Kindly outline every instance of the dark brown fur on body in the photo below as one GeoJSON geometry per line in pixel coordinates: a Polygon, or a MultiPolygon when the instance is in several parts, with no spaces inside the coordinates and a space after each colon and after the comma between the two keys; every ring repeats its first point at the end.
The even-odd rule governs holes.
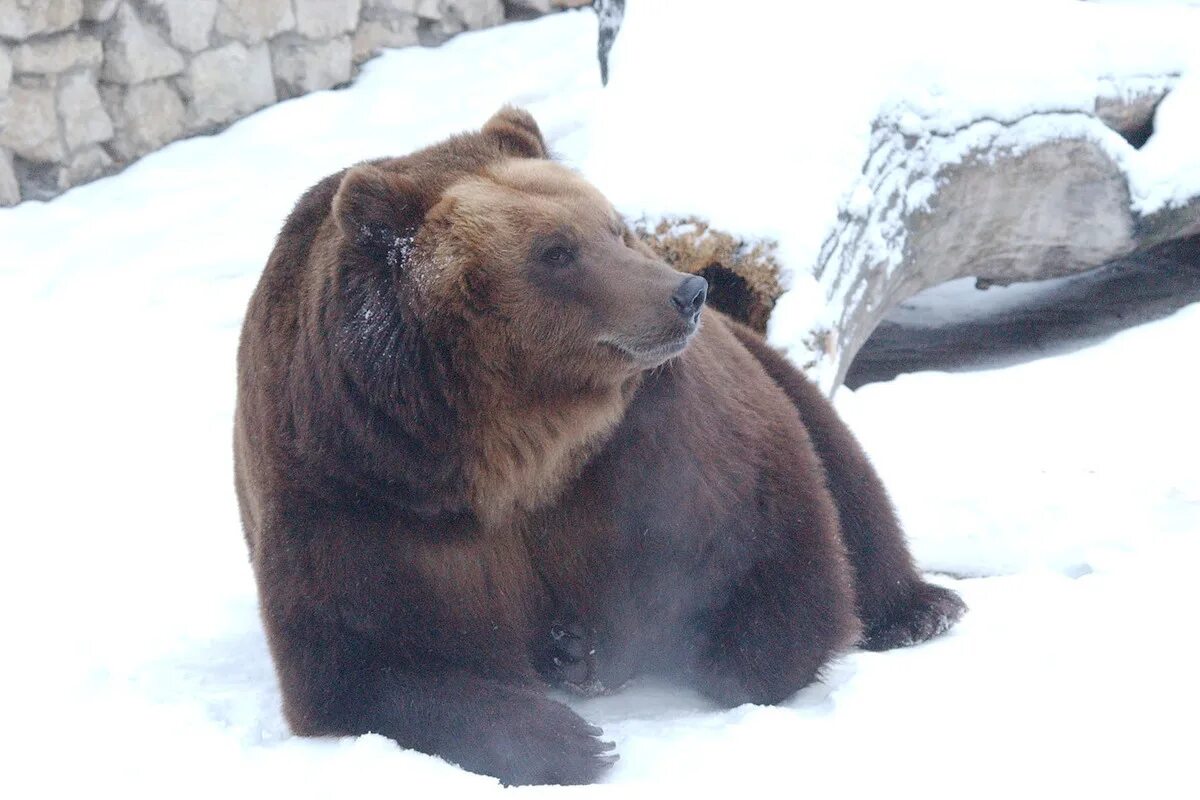
{"type": "Polygon", "coordinates": [[[640,673],[685,674],[698,689],[724,704],[777,703],[812,681],[821,665],[855,641],[859,628],[853,609],[854,591],[830,496],[824,489],[820,464],[791,404],[732,334],[727,319],[706,310],[705,322],[686,352],[646,378],[609,445],[589,463],[571,491],[530,526],[548,584],[556,589],[556,604],[572,608],[595,629],[595,678],[602,687],[615,688],[640,673]]]}
{"type": "Polygon", "coordinates": [[[507,108],[482,129],[403,158],[383,160],[328,177],[304,195],[284,226],[249,308],[241,342],[235,444],[236,486],[266,627],[291,727],[305,735],[377,733],[511,783],[575,783],[595,780],[612,760],[596,729],[543,692],[548,681],[584,689],[614,688],[636,674],[669,670],[723,703],[779,702],[812,680],[822,665],[857,639],[856,595],[870,645],[887,646],[927,638],[952,616],[954,596],[920,582],[877,478],[822,396],[753,334],[711,311],[696,328],[703,290],[649,255],[593,187],[547,159],[537,124],[525,113],[507,108]]]}

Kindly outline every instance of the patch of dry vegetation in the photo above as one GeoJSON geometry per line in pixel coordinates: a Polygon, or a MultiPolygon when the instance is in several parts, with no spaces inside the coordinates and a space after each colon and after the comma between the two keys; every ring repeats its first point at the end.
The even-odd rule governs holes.
{"type": "Polygon", "coordinates": [[[779,265],[776,259],[776,244],[772,241],[750,241],[710,227],[708,222],[696,217],[664,218],[652,227],[644,220],[635,223],[633,229],[642,241],[677,270],[706,277],[710,286],[708,303],[760,332],[765,332],[767,320],[782,290],[779,280],[779,265]]]}

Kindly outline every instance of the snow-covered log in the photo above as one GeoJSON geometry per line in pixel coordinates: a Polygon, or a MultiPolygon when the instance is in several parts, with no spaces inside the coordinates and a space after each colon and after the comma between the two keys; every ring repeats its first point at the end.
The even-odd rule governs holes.
{"type": "MultiPolygon", "coordinates": [[[[984,119],[947,134],[909,135],[900,123],[881,122],[876,128],[872,153],[865,166],[861,182],[822,249],[815,270],[830,304],[828,316],[810,335],[813,368],[819,364],[839,385],[857,352],[889,309],[920,290],[957,278],[974,277],[984,284],[1037,280],[1081,272],[1163,243],[1200,235],[1200,195],[1146,214],[1138,212],[1122,158],[1128,146],[1095,115],[1034,114],[1007,125],[984,119]],[[1047,137],[1038,128],[1059,132],[1047,137]],[[866,199],[856,204],[855,193],[866,199]]],[[[1128,123],[1125,132],[1144,129],[1154,109],[1137,96],[1128,104],[1108,99],[1096,105],[1128,123]]]]}

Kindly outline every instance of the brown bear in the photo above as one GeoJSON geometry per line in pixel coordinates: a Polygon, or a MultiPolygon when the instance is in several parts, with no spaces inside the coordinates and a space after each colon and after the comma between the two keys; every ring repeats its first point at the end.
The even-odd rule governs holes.
{"type": "Polygon", "coordinates": [[[235,435],[235,486],[289,725],[302,736],[377,733],[511,784],[593,782],[615,758],[595,727],[544,693],[549,684],[585,692],[613,690],[635,675],[662,673],[681,679],[722,704],[780,702],[813,680],[830,659],[857,643],[875,650],[918,642],[945,630],[965,609],[957,595],[921,581],[878,477],[821,392],[748,329],[704,307],[706,282],[671,270],[637,241],[607,201],[578,175],[550,160],[542,135],[530,115],[509,107],[481,128],[407,156],[363,164],[322,180],[303,196],[284,225],[248,310],[241,341],[235,435]]]}

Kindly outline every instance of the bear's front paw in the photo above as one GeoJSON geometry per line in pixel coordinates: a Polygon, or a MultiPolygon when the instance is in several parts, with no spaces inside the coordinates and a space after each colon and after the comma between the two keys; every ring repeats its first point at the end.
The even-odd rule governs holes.
{"type": "Polygon", "coordinates": [[[499,716],[477,730],[478,740],[471,743],[469,755],[459,758],[461,765],[471,770],[493,775],[507,785],[573,785],[593,783],[618,759],[613,742],[600,741],[601,729],[590,724],[562,703],[539,697],[530,703],[508,705],[499,716]]]}
{"type": "Polygon", "coordinates": [[[864,636],[861,646],[865,650],[880,651],[914,645],[930,639],[950,629],[966,613],[967,607],[963,600],[953,591],[933,584],[921,583],[904,603],[898,605],[886,619],[872,627],[864,636]]]}

